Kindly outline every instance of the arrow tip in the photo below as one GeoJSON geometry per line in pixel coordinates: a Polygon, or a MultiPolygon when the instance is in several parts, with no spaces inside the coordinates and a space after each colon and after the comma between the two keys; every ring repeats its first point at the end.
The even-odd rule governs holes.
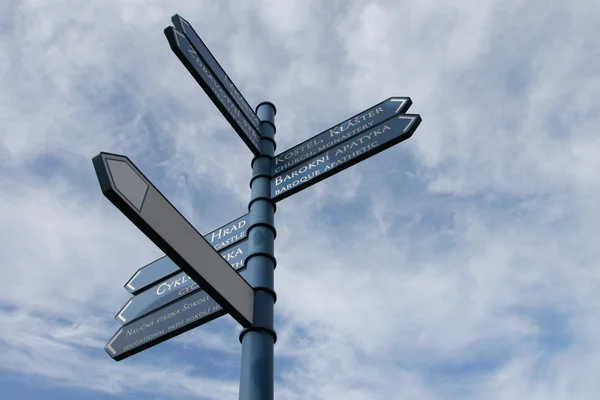
{"type": "Polygon", "coordinates": [[[408,115],[404,114],[405,115],[401,115],[397,118],[401,119],[410,120],[404,129],[404,133],[409,133],[409,138],[413,134],[416,129],[420,124],[422,120],[421,119],[420,115],[416,114],[412,115],[408,115]]]}
{"type": "Polygon", "coordinates": [[[136,289],[133,285],[133,283],[134,281],[141,272],[141,269],[139,269],[130,279],[125,285],[125,289],[129,291],[131,293],[133,293],[136,289]]]}
{"type": "Polygon", "coordinates": [[[106,166],[114,184],[115,189],[121,193],[138,211],[141,211],[149,187],[148,183],[143,180],[137,172],[129,160],[122,159],[106,158],[106,166]]]}
{"type": "Polygon", "coordinates": [[[395,109],[395,114],[401,114],[406,113],[411,106],[412,105],[412,101],[410,97],[393,97],[388,100],[397,106],[396,111],[395,109]]]}

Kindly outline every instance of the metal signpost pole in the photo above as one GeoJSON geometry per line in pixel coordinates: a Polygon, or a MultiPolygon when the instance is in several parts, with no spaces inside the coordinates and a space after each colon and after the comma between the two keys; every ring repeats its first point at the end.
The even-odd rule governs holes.
{"type": "Polygon", "coordinates": [[[242,348],[239,400],[272,400],[274,396],[274,345],[277,339],[274,327],[274,304],[276,300],[276,294],[274,290],[274,270],[276,266],[276,260],[274,256],[274,241],[276,234],[274,223],[275,204],[271,197],[271,162],[276,146],[274,138],[275,132],[274,118],[276,111],[275,106],[269,102],[263,102],[255,109],[260,120],[261,152],[252,159],[253,174],[250,182],[251,192],[251,199],[249,203],[250,222],[247,231],[249,250],[245,263],[247,270],[247,279],[254,289],[254,311],[253,324],[240,333],[242,348]]]}

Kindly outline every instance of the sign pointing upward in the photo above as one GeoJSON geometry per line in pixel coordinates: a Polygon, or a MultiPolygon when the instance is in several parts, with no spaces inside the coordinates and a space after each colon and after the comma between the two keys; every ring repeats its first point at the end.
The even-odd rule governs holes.
{"type": "Polygon", "coordinates": [[[245,327],[252,326],[254,305],[254,290],[221,256],[158,190],[126,156],[106,153],[101,153],[92,159],[103,194],[174,262],[197,283],[238,322],[245,327]]]}
{"type": "Polygon", "coordinates": [[[328,148],[363,132],[395,115],[404,114],[410,107],[413,103],[409,97],[392,97],[342,122],[299,144],[275,156],[272,161],[271,166],[271,174],[274,175],[289,169],[328,148]]]}
{"type": "Polygon", "coordinates": [[[258,130],[249,120],[247,115],[243,112],[239,105],[232,97],[222,82],[210,67],[209,63],[194,48],[186,36],[173,27],[167,27],[164,31],[172,50],[221,112],[237,133],[255,155],[260,154],[260,135],[258,130]]]}
{"type": "Polygon", "coordinates": [[[228,92],[257,131],[260,129],[260,121],[256,114],[234,84],[204,43],[191,25],[183,18],[176,13],[171,19],[176,30],[184,34],[200,57],[202,57],[211,69],[214,74],[220,81],[228,92]]]}

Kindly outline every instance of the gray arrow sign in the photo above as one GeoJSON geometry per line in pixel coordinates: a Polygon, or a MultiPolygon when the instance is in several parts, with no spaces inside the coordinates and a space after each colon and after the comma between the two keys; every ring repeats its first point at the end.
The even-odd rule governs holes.
{"type": "MultiPolygon", "coordinates": [[[[128,324],[137,319],[178,299],[201,289],[199,285],[195,282],[184,272],[180,272],[159,282],[131,298],[127,302],[117,314],[114,318],[121,324],[128,324]]],[[[234,246],[220,252],[219,254],[236,270],[243,268],[245,259],[248,251],[248,241],[246,240],[234,246]]]]}
{"type": "MultiPolygon", "coordinates": [[[[216,301],[211,298],[205,291],[200,290],[182,298],[131,323],[121,327],[109,341],[105,347],[106,352],[117,361],[124,359],[167,340],[213,320],[226,314],[216,301]]],[[[244,268],[238,272],[243,279],[247,270],[244,268]]]]}
{"type": "Polygon", "coordinates": [[[327,149],[316,156],[300,164],[293,168],[273,177],[271,181],[271,194],[273,201],[277,202],[324,179],[345,169],[394,145],[411,137],[421,121],[420,115],[404,115],[396,116],[345,141],[327,149]]]}
{"type": "Polygon", "coordinates": [[[255,155],[260,154],[260,134],[255,127],[251,124],[246,115],[242,112],[240,108],[211,69],[208,64],[196,51],[185,36],[173,27],[167,27],[164,31],[172,50],[211,99],[240,137],[255,155]]]}
{"type": "Polygon", "coordinates": [[[281,173],[335,145],[342,142],[363,132],[396,115],[405,113],[413,103],[409,97],[392,97],[348,119],[305,141],[275,156],[271,162],[271,174],[274,175],[281,173]]]}
{"type": "Polygon", "coordinates": [[[126,156],[106,153],[101,153],[92,159],[103,194],[172,260],[198,284],[244,327],[251,326],[253,321],[254,293],[253,289],[219,254],[139,170],[126,156]]]}
{"type": "MultiPolygon", "coordinates": [[[[166,255],[156,260],[137,270],[125,285],[125,289],[131,293],[136,294],[180,271],[180,268],[171,260],[166,255]]],[[[249,220],[249,213],[227,224],[204,236],[204,237],[215,249],[220,251],[246,238],[246,226],[249,220]]]]}

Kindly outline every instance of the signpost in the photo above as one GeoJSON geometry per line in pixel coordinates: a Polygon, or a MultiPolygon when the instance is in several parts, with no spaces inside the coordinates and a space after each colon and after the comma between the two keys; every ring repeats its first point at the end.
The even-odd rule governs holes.
{"type": "Polygon", "coordinates": [[[182,33],[172,27],[167,27],[164,32],[168,40],[172,50],[207,94],[241,138],[255,155],[260,154],[260,135],[242,111],[236,101],[234,101],[224,85],[210,67],[207,61],[195,50],[186,36],[182,33]]]}
{"type": "Polygon", "coordinates": [[[137,168],[127,157],[108,153],[101,153],[92,159],[103,194],[172,260],[197,283],[243,326],[251,326],[253,321],[254,295],[252,287],[243,279],[236,272],[137,168]]]}
{"type": "MultiPolygon", "coordinates": [[[[228,313],[204,291],[200,290],[182,298],[164,307],[152,312],[137,320],[120,328],[107,343],[105,350],[114,360],[119,361],[188,331],[222,316],[228,313]]],[[[246,270],[244,269],[239,272],[243,278],[246,274],[246,270]]]]}
{"type": "Polygon", "coordinates": [[[228,313],[232,315],[244,328],[240,334],[242,349],[239,399],[244,400],[272,400],[274,396],[274,347],[277,337],[274,327],[274,304],[277,296],[274,287],[274,240],[276,233],[274,222],[275,203],[386,149],[411,137],[421,122],[421,116],[404,114],[413,103],[409,97],[392,97],[275,156],[275,106],[267,101],[258,105],[255,113],[189,23],[177,14],[172,19],[174,26],[164,30],[171,48],[253,153],[249,213],[203,237],[193,227],[148,180],[127,157],[103,152],[92,159],[103,194],[167,255],[138,270],[124,287],[134,295],[115,317],[122,325],[105,347],[108,354],[118,361],[228,313]]]}
{"type": "MultiPolygon", "coordinates": [[[[180,271],[180,268],[166,256],[164,256],[137,270],[134,274],[124,286],[126,290],[133,294],[139,293],[158,282],[180,271]]],[[[246,238],[246,228],[249,218],[249,214],[247,214],[231,222],[204,236],[204,237],[215,250],[219,250],[224,249],[246,238]]]]}
{"type": "Polygon", "coordinates": [[[405,115],[395,116],[336,145],[329,147],[330,142],[317,147],[318,154],[293,168],[273,177],[271,181],[271,197],[273,201],[277,202],[324,179],[341,171],[394,145],[411,137],[421,121],[420,115],[405,115]]]}
{"type": "MultiPolygon", "coordinates": [[[[201,290],[200,286],[195,282],[184,272],[179,272],[158,282],[149,288],[137,294],[128,301],[117,314],[115,318],[119,323],[123,324],[130,323],[136,319],[139,318],[180,298],[196,291],[201,290]]],[[[219,253],[236,271],[244,267],[244,261],[248,251],[248,242],[244,241],[219,253]]]]}

